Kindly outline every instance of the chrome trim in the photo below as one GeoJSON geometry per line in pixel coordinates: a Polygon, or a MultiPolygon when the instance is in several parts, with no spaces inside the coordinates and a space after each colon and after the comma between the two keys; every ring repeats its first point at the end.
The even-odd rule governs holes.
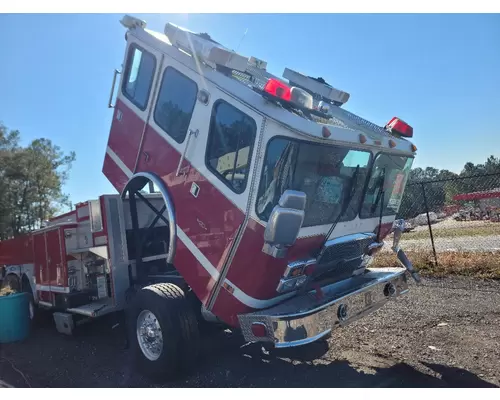
{"type": "Polygon", "coordinates": [[[417,271],[414,269],[412,264],[404,252],[399,246],[399,243],[405,228],[406,224],[404,219],[399,219],[401,220],[396,220],[393,224],[394,236],[392,250],[396,255],[401,265],[405,267],[417,284],[421,283],[421,278],[417,271]]]}
{"type": "Polygon", "coordinates": [[[417,283],[421,283],[421,279],[419,274],[418,273],[414,268],[411,262],[406,255],[402,249],[398,248],[395,251],[395,252],[399,261],[406,269],[411,275],[412,277],[416,282],[417,283]]]}
{"type": "Polygon", "coordinates": [[[323,253],[327,247],[344,243],[352,242],[369,238],[369,237],[373,237],[377,236],[374,233],[370,232],[368,233],[358,233],[347,235],[332,239],[328,240],[325,244],[323,248],[321,253],[323,253]]]}
{"type": "Polygon", "coordinates": [[[368,269],[365,274],[328,285],[322,288],[323,298],[318,300],[316,290],[294,297],[271,308],[253,313],[238,315],[241,329],[245,338],[249,342],[272,342],[277,347],[291,347],[310,343],[329,334],[334,328],[343,327],[373,312],[381,307],[388,301],[409,292],[404,268],[378,268],[376,269],[368,269]],[[264,323],[269,333],[267,338],[259,338],[254,336],[251,331],[251,325],[256,322],[264,323]],[[397,291],[392,298],[384,295],[384,289],[388,283],[392,283],[397,291]],[[340,320],[338,314],[339,305],[346,305],[349,311],[345,320],[340,320]]]}
{"type": "Polygon", "coordinates": [[[275,343],[275,348],[284,348],[295,347],[305,345],[314,342],[323,338],[331,334],[332,330],[333,329],[328,329],[324,331],[323,331],[312,337],[307,338],[284,343],[275,343]]]}
{"type": "Polygon", "coordinates": [[[369,251],[374,249],[381,248],[384,246],[384,242],[383,241],[381,242],[374,242],[367,247],[367,251],[369,252],[369,251]]]}
{"type": "Polygon", "coordinates": [[[296,281],[303,279],[303,281],[298,287],[300,287],[304,286],[307,282],[309,277],[305,275],[302,274],[295,277],[285,278],[280,279],[279,283],[276,290],[278,293],[282,293],[291,292],[297,289],[297,288],[297,284],[290,289],[284,289],[285,284],[288,284],[289,282],[296,281]]]}
{"type": "Polygon", "coordinates": [[[283,276],[285,278],[289,277],[289,276],[293,269],[300,268],[304,269],[311,265],[316,264],[317,259],[316,261],[315,257],[310,259],[304,260],[299,260],[291,262],[288,264],[283,276]]]}
{"type": "Polygon", "coordinates": [[[39,300],[38,303],[39,306],[51,308],[53,307],[52,303],[39,300]]]}
{"type": "Polygon", "coordinates": [[[117,69],[115,69],[114,72],[112,83],[108,104],[108,108],[114,108],[114,105],[112,104],[112,100],[114,92],[116,81],[117,75],[122,73],[117,69]]]}
{"type": "Polygon", "coordinates": [[[279,247],[276,245],[268,243],[264,243],[261,251],[266,254],[274,258],[283,258],[286,256],[287,252],[287,248],[285,247],[279,247]]]}
{"type": "Polygon", "coordinates": [[[139,172],[131,177],[125,186],[121,194],[122,200],[126,198],[127,193],[133,181],[140,178],[152,181],[158,188],[166,206],[166,210],[168,214],[169,228],[169,232],[170,236],[169,241],[169,251],[166,258],[166,262],[172,265],[176,251],[177,228],[174,205],[169,194],[168,189],[164,181],[155,174],[147,172],[139,172]]]}

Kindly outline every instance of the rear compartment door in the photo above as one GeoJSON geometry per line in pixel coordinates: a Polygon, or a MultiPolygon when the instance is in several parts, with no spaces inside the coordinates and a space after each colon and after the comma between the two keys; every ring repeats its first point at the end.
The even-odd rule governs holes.
{"type": "Polygon", "coordinates": [[[159,73],[162,57],[160,53],[138,41],[130,34],[121,78],[118,90],[103,168],[103,172],[117,190],[121,192],[129,177],[135,170],[143,137],[151,111],[156,83],[159,73]]]}
{"type": "Polygon", "coordinates": [[[46,233],[47,249],[47,262],[50,285],[50,290],[54,292],[64,292],[66,286],[64,283],[63,261],[62,250],[61,229],[50,230],[46,233]]]}
{"type": "Polygon", "coordinates": [[[46,234],[44,231],[43,233],[33,234],[34,257],[35,267],[35,271],[37,286],[37,290],[45,291],[49,291],[50,284],[50,280],[47,262],[46,234]]]}

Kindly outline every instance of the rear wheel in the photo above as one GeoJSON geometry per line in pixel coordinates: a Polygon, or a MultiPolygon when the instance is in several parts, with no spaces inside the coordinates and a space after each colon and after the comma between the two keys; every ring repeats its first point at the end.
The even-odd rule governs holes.
{"type": "Polygon", "coordinates": [[[129,336],[133,354],[137,368],[151,378],[164,380],[174,378],[178,373],[187,372],[194,366],[199,352],[200,342],[198,327],[194,310],[181,289],[176,285],[169,283],[150,285],[138,291],[132,300],[128,313],[129,336]]]}
{"type": "Polygon", "coordinates": [[[36,306],[34,302],[34,297],[30,286],[29,285],[23,287],[23,292],[25,292],[29,297],[29,309],[30,319],[33,325],[36,321],[37,313],[36,306]]]}

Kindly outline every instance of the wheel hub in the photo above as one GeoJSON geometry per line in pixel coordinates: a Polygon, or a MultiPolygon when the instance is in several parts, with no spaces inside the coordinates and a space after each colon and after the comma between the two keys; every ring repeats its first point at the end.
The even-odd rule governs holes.
{"type": "Polygon", "coordinates": [[[150,310],[142,310],[137,319],[136,331],[138,344],[145,357],[150,360],[153,361],[157,360],[161,355],[163,348],[163,337],[160,325],[155,315],[150,310]]]}

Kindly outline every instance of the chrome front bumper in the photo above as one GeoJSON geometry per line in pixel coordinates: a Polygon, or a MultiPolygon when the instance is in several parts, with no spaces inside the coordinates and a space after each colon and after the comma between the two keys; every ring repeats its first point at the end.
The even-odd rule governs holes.
{"type": "Polygon", "coordinates": [[[365,274],[326,286],[321,288],[322,296],[315,290],[292,298],[274,307],[252,313],[239,315],[240,326],[245,339],[249,342],[271,342],[276,347],[289,347],[298,346],[313,342],[331,333],[332,329],[344,326],[373,312],[384,305],[388,301],[408,292],[408,286],[404,268],[378,268],[368,270],[365,274]],[[252,330],[252,325],[260,325],[259,330],[265,327],[265,336],[255,336],[252,330]]]}

